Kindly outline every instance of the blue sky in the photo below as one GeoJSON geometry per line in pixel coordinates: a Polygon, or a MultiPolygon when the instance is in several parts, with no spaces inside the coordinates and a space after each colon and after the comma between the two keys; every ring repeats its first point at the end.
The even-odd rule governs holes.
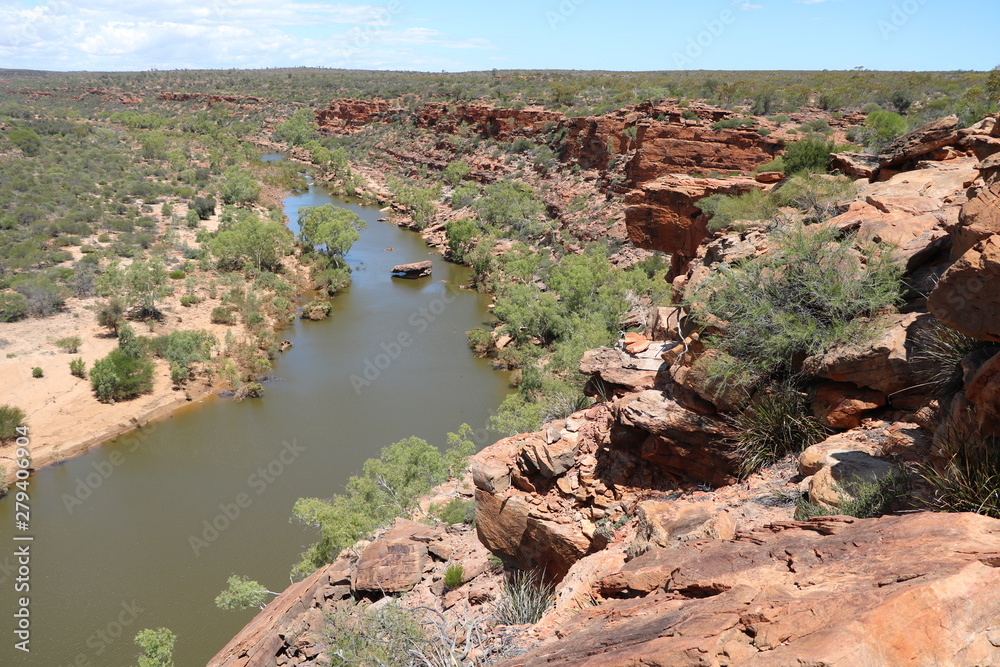
{"type": "Polygon", "coordinates": [[[436,71],[550,68],[592,70],[759,69],[816,69],[985,70],[999,65],[1000,4],[994,0],[949,3],[944,0],[757,0],[702,2],[668,0],[657,2],[586,0],[511,0],[501,3],[411,0],[381,0],[367,4],[313,0],[0,0],[0,67],[58,70],[134,70],[188,68],[245,68],[309,66],[436,71]]]}

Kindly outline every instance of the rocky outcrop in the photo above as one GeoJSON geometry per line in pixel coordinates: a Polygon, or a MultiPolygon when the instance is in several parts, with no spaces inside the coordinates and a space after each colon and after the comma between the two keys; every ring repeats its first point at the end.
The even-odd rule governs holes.
{"type": "Polygon", "coordinates": [[[646,121],[637,125],[637,151],[626,167],[626,173],[632,186],[637,186],[656,179],[666,174],[685,173],[697,170],[708,171],[751,171],[759,165],[773,160],[783,144],[752,131],[726,130],[713,130],[709,128],[651,121],[646,121]]]}
{"type": "Polygon", "coordinates": [[[1000,235],[994,235],[978,243],[964,254],[945,272],[928,298],[928,306],[935,316],[948,326],[980,340],[1000,341],[1000,292],[993,287],[1000,282],[1000,235]]]}
{"type": "Polygon", "coordinates": [[[879,167],[879,161],[877,156],[863,153],[843,152],[830,155],[830,165],[833,169],[838,170],[850,177],[856,179],[864,178],[869,179],[873,177],[878,173],[879,167]]]}
{"type": "Polygon", "coordinates": [[[956,259],[961,257],[976,244],[996,234],[1000,234],[1000,179],[996,179],[987,186],[980,189],[975,196],[962,206],[957,223],[951,227],[952,243],[952,256],[956,259]]]}
{"type": "Polygon", "coordinates": [[[958,138],[958,116],[949,116],[944,118],[931,122],[894,140],[879,153],[878,160],[880,168],[895,167],[920,157],[934,150],[956,142],[958,138]]]}
{"type": "Polygon", "coordinates": [[[428,276],[432,274],[433,264],[431,260],[427,260],[418,262],[393,266],[390,272],[395,277],[414,279],[428,276]]]}
{"type": "Polygon", "coordinates": [[[158,95],[158,99],[162,101],[174,101],[178,102],[195,101],[202,101],[210,104],[226,103],[258,106],[269,102],[267,99],[254,96],[236,95],[229,95],[202,93],[191,93],[165,92],[158,95]]]}
{"type": "Polygon", "coordinates": [[[389,102],[382,100],[337,99],[332,101],[326,109],[316,111],[315,119],[320,128],[335,134],[349,133],[371,123],[390,110],[389,102]]]}
{"type": "Polygon", "coordinates": [[[684,550],[656,548],[631,561],[597,585],[598,605],[583,608],[559,627],[559,633],[527,654],[501,664],[507,667],[570,665],[577,667],[610,667],[632,665],[826,666],[983,665],[1000,663],[997,617],[1000,613],[1000,521],[979,516],[926,513],[869,520],[833,517],[772,525],[729,541],[708,540],[689,542],[684,550]]]}
{"type": "Polygon", "coordinates": [[[663,177],[643,184],[640,188],[630,193],[625,199],[627,205],[625,219],[629,240],[638,247],[664,252],[675,256],[675,264],[681,265],[677,258],[693,258],[698,248],[708,236],[707,219],[695,205],[702,198],[716,194],[733,195],[764,187],[751,178],[718,179],[714,178],[697,178],[682,174],[663,177]]]}

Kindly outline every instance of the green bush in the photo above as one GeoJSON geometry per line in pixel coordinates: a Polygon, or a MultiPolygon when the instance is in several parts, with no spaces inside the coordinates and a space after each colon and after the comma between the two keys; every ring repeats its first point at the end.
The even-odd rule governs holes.
{"type": "Polygon", "coordinates": [[[820,173],[826,171],[829,158],[835,147],[833,142],[829,142],[822,138],[810,136],[788,145],[782,157],[785,167],[785,174],[793,174],[803,171],[814,173],[820,173]]]}
{"type": "Polygon", "coordinates": [[[477,327],[467,332],[469,346],[478,357],[485,357],[492,349],[494,344],[492,331],[482,327],[477,327]]]}
{"type": "Polygon", "coordinates": [[[43,369],[40,367],[34,367],[32,370],[32,377],[35,378],[39,378],[43,377],[43,369]]]}
{"type": "Polygon", "coordinates": [[[123,322],[125,318],[125,308],[124,303],[119,297],[112,297],[109,301],[104,303],[99,306],[96,317],[98,324],[111,330],[116,333],[123,322]]]}
{"type": "Polygon", "coordinates": [[[1000,345],[994,342],[981,341],[949,327],[936,319],[929,326],[921,329],[914,337],[913,351],[911,358],[917,379],[930,389],[939,399],[948,400],[964,387],[964,370],[961,362],[968,354],[984,349],[983,355],[989,355],[991,351],[1000,351],[1000,345]]]}
{"type": "Polygon", "coordinates": [[[207,362],[211,356],[211,350],[217,342],[214,335],[204,330],[176,330],[165,336],[160,336],[152,341],[152,347],[156,355],[168,361],[172,380],[176,384],[184,384],[194,372],[194,364],[207,362]]]}
{"type": "Polygon", "coordinates": [[[473,183],[457,185],[451,196],[451,200],[452,208],[456,210],[463,208],[472,204],[480,192],[479,186],[473,183]]]}
{"type": "Polygon", "coordinates": [[[17,438],[20,434],[17,430],[18,427],[23,427],[25,424],[26,415],[24,411],[17,407],[6,404],[0,406],[0,441],[5,441],[17,438]]]}
{"type": "Polygon", "coordinates": [[[453,161],[447,165],[442,174],[444,180],[452,186],[456,186],[467,176],[471,173],[472,169],[465,161],[453,161]]]}
{"type": "Polygon", "coordinates": [[[448,525],[461,524],[473,524],[475,517],[475,501],[471,500],[464,500],[460,498],[454,498],[441,508],[434,508],[433,514],[444,523],[448,525]]]}
{"type": "Polygon", "coordinates": [[[506,575],[494,612],[497,623],[501,625],[511,625],[534,624],[539,621],[554,599],[554,592],[551,586],[542,582],[536,573],[525,571],[515,571],[506,575]]]}
{"type": "Polygon", "coordinates": [[[889,252],[875,244],[855,248],[853,235],[838,239],[835,230],[797,225],[775,232],[771,252],[738,262],[704,281],[691,297],[694,318],[705,323],[725,322],[723,334],[708,337],[708,344],[728,354],[733,361],[728,371],[754,377],[780,377],[788,372],[795,357],[822,352],[835,345],[850,343],[868,339],[877,329],[868,318],[900,302],[902,268],[889,252]]]}
{"type": "Polygon", "coordinates": [[[55,341],[55,345],[69,354],[76,354],[78,351],[82,343],[80,337],[76,336],[72,336],[68,337],[65,337],[55,341]]]}
{"type": "Polygon", "coordinates": [[[950,512],[972,512],[1000,519],[1000,438],[984,433],[972,424],[949,419],[939,427],[935,435],[935,445],[945,457],[944,462],[937,466],[926,464],[921,467],[920,475],[930,486],[933,492],[933,504],[938,510],[950,512]]]}
{"type": "Polygon", "coordinates": [[[801,521],[816,516],[843,515],[859,518],[875,518],[892,512],[910,492],[910,484],[908,479],[901,475],[887,475],[887,476],[864,482],[855,481],[849,485],[849,491],[840,490],[842,501],[838,509],[828,509],[820,505],[803,500],[797,503],[794,518],[801,521]]]}
{"type": "Polygon", "coordinates": [[[880,150],[894,139],[906,133],[908,125],[905,119],[897,113],[884,110],[877,110],[869,113],[865,120],[866,131],[861,138],[868,147],[876,151],[880,150]]]}
{"type": "Polygon", "coordinates": [[[86,362],[81,358],[79,357],[70,361],[69,364],[71,375],[81,378],[86,378],[86,362]]]}
{"type": "Polygon", "coordinates": [[[178,280],[186,278],[186,273],[182,270],[173,270],[169,272],[168,277],[171,279],[178,280]]]}
{"type": "Polygon", "coordinates": [[[459,263],[464,263],[473,241],[479,231],[473,220],[465,218],[445,223],[445,229],[449,253],[450,258],[459,263]]]}
{"type": "Polygon", "coordinates": [[[734,434],[735,450],[740,463],[740,475],[745,477],[775,462],[789,454],[797,454],[809,446],[823,440],[826,434],[821,424],[812,416],[807,398],[790,384],[782,383],[758,391],[748,406],[730,418],[729,422],[734,434]]]}
{"type": "Polygon", "coordinates": [[[236,321],[236,317],[233,308],[229,306],[220,306],[212,309],[210,316],[210,322],[217,324],[233,325],[236,321]]]}
{"type": "Polygon", "coordinates": [[[436,447],[419,438],[406,438],[383,449],[379,458],[366,460],[362,474],[350,477],[345,492],[328,500],[301,498],[295,504],[293,515],[298,521],[320,528],[321,540],[304,552],[302,560],[293,572],[297,576],[304,576],[334,559],[340,551],[381,525],[411,511],[419,498],[436,485],[459,474],[465,467],[467,459],[476,449],[471,439],[472,429],[464,423],[457,433],[448,434],[448,449],[443,453],[436,447]]]}
{"type": "Polygon", "coordinates": [[[0,292],[0,322],[12,322],[23,318],[28,313],[28,304],[26,298],[21,294],[14,292],[0,292]]]}
{"type": "Polygon", "coordinates": [[[190,307],[199,303],[202,300],[196,296],[190,295],[188,296],[184,296],[180,298],[180,303],[182,307],[190,307]]]}
{"type": "Polygon", "coordinates": [[[216,207],[216,202],[214,198],[208,197],[195,197],[192,203],[192,208],[196,213],[199,220],[205,220],[215,213],[216,207]]]}
{"type": "Polygon", "coordinates": [[[464,571],[463,565],[456,563],[449,566],[446,570],[444,576],[444,582],[448,589],[455,589],[460,587],[463,583],[464,571]]]}
{"type": "Polygon", "coordinates": [[[711,218],[708,223],[709,229],[714,232],[729,229],[736,231],[744,231],[748,226],[744,221],[761,221],[771,219],[777,213],[777,206],[768,193],[758,189],[754,189],[738,195],[727,195],[719,194],[708,196],[696,202],[695,206],[711,218]],[[744,224],[734,224],[739,221],[744,224]]]}
{"type": "Polygon", "coordinates": [[[135,636],[134,641],[142,650],[142,654],[138,660],[138,667],[173,667],[173,652],[176,638],[173,632],[166,628],[161,628],[154,629],[144,629],[135,636]]]}
{"type": "Polygon", "coordinates": [[[854,183],[846,177],[833,178],[811,174],[799,173],[787,179],[769,192],[769,197],[777,207],[791,206],[803,210],[807,222],[822,221],[837,214],[837,205],[853,199],[856,193],[854,183]]]}
{"type": "Polygon", "coordinates": [[[143,357],[135,357],[119,348],[115,348],[105,357],[95,362],[90,372],[91,385],[99,400],[103,402],[111,402],[133,398],[152,390],[154,368],[151,361],[143,357]]]}

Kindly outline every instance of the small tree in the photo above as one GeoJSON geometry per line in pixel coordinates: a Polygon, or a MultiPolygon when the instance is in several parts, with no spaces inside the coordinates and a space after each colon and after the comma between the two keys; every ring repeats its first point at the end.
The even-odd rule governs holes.
{"type": "Polygon", "coordinates": [[[362,218],[352,211],[329,204],[316,207],[308,207],[301,209],[299,215],[300,241],[309,250],[321,245],[325,253],[336,260],[335,264],[339,265],[343,264],[343,258],[360,236],[360,231],[368,226],[362,218]]]}
{"type": "Polygon", "coordinates": [[[260,192],[261,187],[248,172],[234,166],[227,169],[224,173],[225,179],[220,188],[220,193],[224,203],[244,206],[256,202],[260,192]]]}
{"type": "Polygon", "coordinates": [[[263,609],[266,605],[268,595],[276,595],[280,594],[269,590],[259,583],[239,575],[231,575],[227,581],[227,588],[218,595],[215,600],[216,606],[222,609],[233,611],[240,611],[252,607],[263,609]]]}
{"type": "Polygon", "coordinates": [[[6,405],[0,405],[0,441],[10,440],[15,438],[19,435],[17,428],[25,425],[26,413],[16,406],[6,405]]]}
{"type": "Polygon", "coordinates": [[[22,318],[28,313],[28,304],[26,299],[22,294],[15,292],[0,292],[0,322],[12,322],[22,318]]]}
{"type": "Polygon", "coordinates": [[[123,270],[117,263],[111,264],[98,281],[98,293],[103,296],[123,295],[125,307],[138,307],[142,316],[156,317],[159,311],[156,307],[156,301],[168,295],[166,266],[161,259],[155,257],[147,260],[136,260],[123,270]]]}
{"type": "Polygon", "coordinates": [[[145,629],[138,633],[133,641],[144,651],[138,661],[138,667],[173,667],[173,653],[176,637],[174,633],[168,629],[163,627],[155,629],[145,629]]]}
{"type": "Polygon", "coordinates": [[[101,305],[97,312],[97,321],[100,326],[110,329],[117,335],[119,326],[124,322],[125,308],[123,301],[117,297],[113,297],[108,301],[101,305]]]}

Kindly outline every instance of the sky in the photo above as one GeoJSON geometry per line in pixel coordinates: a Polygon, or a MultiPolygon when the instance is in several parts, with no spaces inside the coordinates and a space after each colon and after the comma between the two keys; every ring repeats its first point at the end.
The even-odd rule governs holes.
{"type": "Polygon", "coordinates": [[[898,70],[987,70],[999,65],[1000,2],[993,0],[734,0],[708,1],[508,0],[501,2],[382,0],[368,4],[313,0],[0,0],[0,67],[69,71],[120,71],[218,68],[315,67],[433,71],[478,71],[495,69],[658,70],[811,70],[856,68],[898,70]]]}

